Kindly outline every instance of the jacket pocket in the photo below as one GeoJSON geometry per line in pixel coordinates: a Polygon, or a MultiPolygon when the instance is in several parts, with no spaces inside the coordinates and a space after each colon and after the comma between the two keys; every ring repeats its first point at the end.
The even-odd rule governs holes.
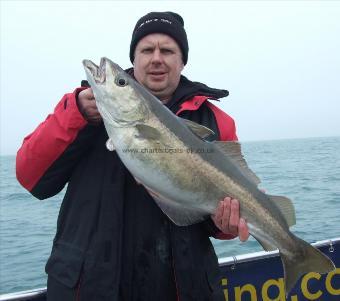
{"type": "Polygon", "coordinates": [[[68,243],[62,242],[59,241],[53,245],[52,251],[50,256],[46,264],[45,270],[48,275],[54,278],[61,283],[66,286],[70,288],[74,288],[77,284],[79,279],[83,264],[84,260],[84,251],[68,243]]]}

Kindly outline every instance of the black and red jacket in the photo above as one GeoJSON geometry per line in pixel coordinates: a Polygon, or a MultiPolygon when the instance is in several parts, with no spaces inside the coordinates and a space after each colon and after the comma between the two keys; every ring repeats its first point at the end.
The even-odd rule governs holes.
{"type": "MultiPolygon", "coordinates": [[[[33,133],[26,137],[17,154],[16,163],[17,180],[33,195],[39,199],[46,199],[59,193],[67,183],[67,189],[60,210],[56,233],[51,254],[46,266],[48,277],[48,300],[111,300],[171,300],[174,292],[179,300],[224,300],[221,287],[217,258],[209,238],[211,236],[228,239],[234,237],[220,234],[210,219],[205,222],[186,227],[178,227],[168,220],[142,186],[137,184],[115,153],[107,150],[104,144],[108,138],[103,125],[97,126],[89,125],[78,110],[76,98],[83,87],[63,96],[53,112],[33,133]],[[169,272],[175,281],[168,282],[169,272]],[[161,283],[159,290],[156,283],[161,283]]],[[[183,75],[179,85],[167,107],[178,115],[209,127],[216,133],[212,139],[227,140],[237,140],[234,120],[208,100],[228,96],[228,91],[209,88],[203,84],[189,81],[183,75]]]]}

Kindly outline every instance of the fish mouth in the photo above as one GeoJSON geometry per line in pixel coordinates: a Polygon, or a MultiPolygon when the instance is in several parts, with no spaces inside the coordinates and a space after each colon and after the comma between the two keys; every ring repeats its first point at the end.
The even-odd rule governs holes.
{"type": "Polygon", "coordinates": [[[101,84],[105,83],[106,79],[106,58],[101,58],[100,64],[99,66],[94,63],[90,60],[83,60],[83,65],[86,71],[92,78],[96,84],[101,84]]]}
{"type": "Polygon", "coordinates": [[[89,79],[91,79],[94,83],[99,84],[103,84],[107,81],[105,80],[111,81],[107,78],[115,77],[118,75],[116,74],[124,73],[124,71],[120,66],[113,62],[109,59],[105,57],[102,57],[99,66],[94,63],[90,60],[85,59],[82,63],[87,74],[89,79]]]}

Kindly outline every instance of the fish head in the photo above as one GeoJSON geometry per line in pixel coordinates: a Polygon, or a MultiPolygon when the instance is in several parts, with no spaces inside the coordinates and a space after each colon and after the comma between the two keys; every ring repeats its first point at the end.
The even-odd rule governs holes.
{"type": "Polygon", "coordinates": [[[95,98],[98,110],[106,124],[118,127],[130,126],[143,121],[147,119],[148,113],[147,106],[143,99],[135,87],[135,80],[130,76],[118,65],[107,58],[102,58],[99,66],[89,60],[83,60],[83,64],[87,77],[89,83],[93,91],[95,98]]]}

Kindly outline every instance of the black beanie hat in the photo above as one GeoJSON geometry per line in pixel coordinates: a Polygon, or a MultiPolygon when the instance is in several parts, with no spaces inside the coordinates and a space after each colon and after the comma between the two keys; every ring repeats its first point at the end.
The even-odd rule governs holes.
{"type": "Polygon", "coordinates": [[[144,37],[149,34],[156,33],[163,33],[168,35],[172,37],[178,44],[182,52],[184,66],[187,62],[188,58],[188,49],[189,51],[187,36],[184,27],[184,22],[182,17],[176,13],[172,12],[150,12],[138,20],[132,34],[132,38],[130,46],[130,60],[132,64],[134,60],[134,53],[138,42],[144,37]]]}

